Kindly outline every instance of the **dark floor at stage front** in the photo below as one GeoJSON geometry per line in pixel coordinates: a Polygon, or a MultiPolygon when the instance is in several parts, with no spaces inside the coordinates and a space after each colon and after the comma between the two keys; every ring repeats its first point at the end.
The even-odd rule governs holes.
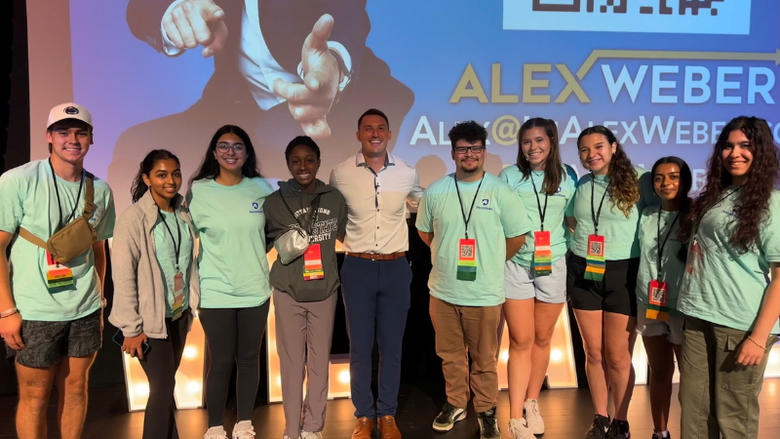
{"type": "MultiPolygon", "coordinates": [[[[469,417],[447,433],[436,433],[430,427],[441,402],[441,395],[429,395],[419,388],[403,386],[397,420],[405,439],[471,439],[479,437],[476,417],[470,407],[469,417]]],[[[124,387],[110,389],[92,389],[83,439],[141,439],[143,413],[127,413],[124,387]]],[[[592,410],[588,391],[581,389],[545,390],[540,397],[540,406],[548,429],[543,439],[580,439],[592,419],[592,410]]],[[[780,437],[780,380],[774,379],[765,382],[761,398],[760,439],[775,439],[780,437]]],[[[328,406],[327,421],[323,435],[325,439],[348,439],[354,426],[353,407],[349,399],[331,401],[328,406]]],[[[253,420],[259,439],[282,439],[284,422],[281,403],[256,407],[253,420]]],[[[649,394],[646,386],[638,386],[634,394],[629,417],[634,438],[642,439],[651,437],[652,427],[649,412],[649,394]]],[[[203,437],[207,422],[205,410],[182,410],[177,415],[180,437],[184,439],[198,439],[203,437]]],[[[0,438],[14,438],[13,416],[16,397],[0,397],[0,438]]],[[[507,392],[500,392],[498,405],[499,423],[504,439],[509,437],[507,426],[509,413],[507,392]]],[[[675,439],[679,438],[679,404],[673,400],[671,414],[672,420],[670,429],[675,439]]],[[[234,401],[228,404],[226,424],[232,426],[234,420],[234,401]]],[[[55,426],[56,401],[52,401],[49,413],[49,426],[55,426]]],[[[59,437],[55,432],[49,431],[49,438],[59,437]]]]}

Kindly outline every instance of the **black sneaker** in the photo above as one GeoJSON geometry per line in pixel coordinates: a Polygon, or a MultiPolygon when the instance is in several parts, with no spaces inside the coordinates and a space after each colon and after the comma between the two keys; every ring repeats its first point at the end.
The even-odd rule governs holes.
{"type": "Polygon", "coordinates": [[[453,406],[449,402],[445,402],[442,409],[433,422],[433,429],[439,431],[447,431],[451,430],[456,422],[465,419],[466,415],[466,409],[453,406]]]}
{"type": "Polygon", "coordinates": [[[665,436],[663,436],[661,432],[654,432],[652,438],[650,439],[672,439],[671,435],[667,430],[667,435],[665,436]]]}
{"type": "Polygon", "coordinates": [[[621,421],[613,419],[606,434],[605,439],[630,439],[631,437],[628,421],[621,421]]]}
{"type": "Polygon", "coordinates": [[[500,431],[496,419],[496,406],[491,409],[482,413],[478,413],[478,418],[480,429],[480,439],[500,439],[501,437],[500,431]]]}
{"type": "Polygon", "coordinates": [[[603,416],[598,414],[594,416],[594,419],[590,427],[586,432],[585,439],[604,439],[608,430],[610,426],[610,422],[608,417],[603,416]]]}

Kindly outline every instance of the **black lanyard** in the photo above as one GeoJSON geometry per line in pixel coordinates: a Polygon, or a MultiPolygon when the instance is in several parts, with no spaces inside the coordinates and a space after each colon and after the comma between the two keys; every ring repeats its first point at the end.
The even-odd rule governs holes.
{"type": "MultiPolygon", "coordinates": [[[[57,227],[56,229],[59,230],[63,226],[62,217],[62,211],[61,200],[56,179],[56,175],[54,171],[53,166],[50,158],[48,161],[51,169],[53,182],[57,198],[58,211],[59,213],[57,227]]],[[[81,193],[86,176],[86,172],[82,170],[82,179],[81,179],[77,196],[72,212],[64,222],[65,225],[69,224],[74,217],[76,211],[80,200],[81,193]]]]}
{"type": "Polygon", "coordinates": [[[174,245],[175,257],[175,269],[178,275],[179,269],[179,258],[182,240],[181,235],[181,231],[180,224],[178,220],[174,210],[174,218],[177,228],[178,243],[174,237],[172,232],[166,221],[164,216],[158,206],[158,211],[162,219],[162,221],[170,236],[172,240],[174,245]]]}
{"type": "Polygon", "coordinates": [[[478,194],[485,176],[484,170],[481,178],[476,192],[469,211],[468,216],[466,216],[458,185],[458,181],[456,176],[454,176],[455,184],[456,189],[460,205],[461,211],[465,225],[465,238],[468,239],[468,226],[478,194]]]}
{"type": "Polygon", "coordinates": [[[708,211],[722,202],[738,191],[743,187],[741,185],[717,201],[710,207],[701,214],[701,218],[697,219],[696,224],[694,235],[694,242],[698,234],[699,229],[701,221],[708,211]]]}
{"type": "Polygon", "coordinates": [[[680,214],[679,210],[670,225],[669,230],[666,235],[663,241],[661,241],[661,222],[662,210],[659,206],[659,210],[657,222],[657,238],[658,246],[657,269],[657,275],[660,279],[662,268],[662,256],[665,245],[680,214]]]}
{"type": "Polygon", "coordinates": [[[596,183],[595,176],[591,173],[592,190],[591,197],[591,209],[593,224],[594,222],[595,235],[598,236],[598,227],[601,210],[606,196],[609,190],[611,183],[608,184],[601,199],[597,213],[594,206],[595,198],[595,187],[596,183]]]}
{"type": "Polygon", "coordinates": [[[545,201],[544,208],[542,208],[540,200],[538,195],[538,191],[533,180],[533,174],[531,174],[530,178],[533,186],[536,199],[541,222],[541,231],[544,232],[544,221],[545,219],[548,200],[548,195],[549,194],[545,193],[545,201]]]}

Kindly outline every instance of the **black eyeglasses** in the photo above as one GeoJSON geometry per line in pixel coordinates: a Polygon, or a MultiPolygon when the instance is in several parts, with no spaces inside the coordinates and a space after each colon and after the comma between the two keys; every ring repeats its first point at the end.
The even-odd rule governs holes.
{"type": "Polygon", "coordinates": [[[478,154],[482,152],[485,147],[486,146],[480,145],[473,145],[471,146],[463,146],[455,147],[454,149],[457,153],[462,155],[467,153],[469,151],[474,152],[472,153],[478,154]]]}
{"type": "Polygon", "coordinates": [[[239,154],[245,152],[245,145],[238,143],[232,145],[225,143],[219,143],[216,147],[217,150],[223,153],[227,153],[231,148],[234,153],[239,154]]]}

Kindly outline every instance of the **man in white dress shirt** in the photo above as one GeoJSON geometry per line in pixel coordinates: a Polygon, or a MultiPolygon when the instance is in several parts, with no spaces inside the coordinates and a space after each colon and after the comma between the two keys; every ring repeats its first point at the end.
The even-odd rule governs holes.
{"type": "Polygon", "coordinates": [[[410,304],[410,284],[413,276],[405,253],[408,249],[407,202],[415,208],[423,192],[419,184],[419,175],[415,169],[387,151],[387,145],[392,136],[387,117],[381,110],[369,109],[358,120],[357,140],[361,142],[361,151],[334,168],[329,183],[341,192],[348,206],[348,219],[344,247],[346,254],[341,273],[343,299],[345,304],[350,346],[351,391],[357,422],[352,439],[371,439],[375,414],[382,439],[400,439],[401,435],[395,423],[401,368],[401,354],[407,314],[410,304]],[[372,373],[372,355],[375,325],[380,357],[378,384],[377,412],[374,412],[374,396],[371,389],[372,373]]]}

